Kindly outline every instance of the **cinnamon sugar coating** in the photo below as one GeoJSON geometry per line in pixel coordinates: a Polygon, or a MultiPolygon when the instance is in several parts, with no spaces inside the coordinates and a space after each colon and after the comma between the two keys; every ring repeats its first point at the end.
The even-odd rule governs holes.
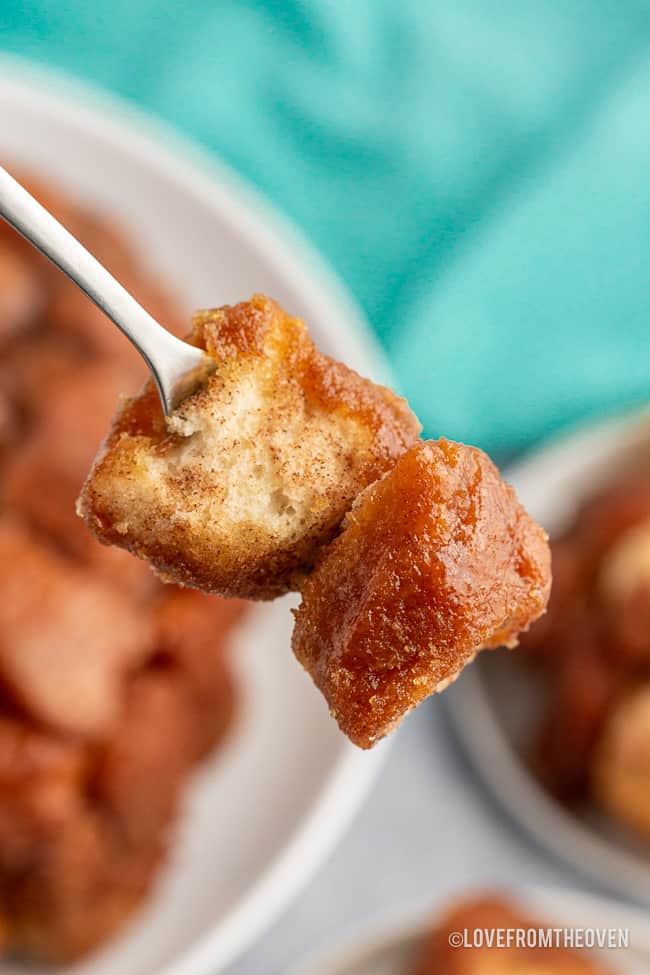
{"type": "Polygon", "coordinates": [[[517,635],[544,611],[550,588],[550,556],[545,534],[523,509],[490,460],[480,450],[444,440],[418,443],[399,459],[391,471],[360,495],[346,520],[342,533],[334,540],[304,584],[293,636],[293,651],[323,693],[341,729],[358,745],[366,749],[393,729],[409,711],[431,693],[444,689],[481,648],[516,644],[517,635]]]}
{"type": "Polygon", "coordinates": [[[417,439],[420,427],[404,400],[317,351],[302,322],[289,316],[273,301],[258,294],[248,302],[196,314],[192,339],[218,361],[217,370],[200,391],[187,399],[165,424],[152,384],[122,407],[82,492],[79,509],[93,533],[103,542],[121,546],[146,559],[163,578],[212,593],[260,599],[273,598],[297,586],[303,573],[311,569],[321,546],[333,538],[357,494],[391,467],[397,457],[417,439]]]}

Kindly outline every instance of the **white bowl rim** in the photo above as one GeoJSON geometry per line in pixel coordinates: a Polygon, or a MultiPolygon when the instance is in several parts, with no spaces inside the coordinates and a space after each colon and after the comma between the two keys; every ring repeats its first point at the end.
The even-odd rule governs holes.
{"type": "MultiPolygon", "coordinates": [[[[0,83],[3,95],[27,104],[36,98],[56,116],[82,123],[86,130],[114,143],[122,154],[131,154],[155,169],[174,174],[178,181],[191,184],[253,247],[261,250],[286,277],[289,272],[300,289],[314,299],[333,321],[347,322],[346,343],[357,361],[365,361],[368,372],[379,381],[392,383],[390,370],[366,318],[337,275],[286,216],[282,215],[261,192],[250,185],[220,158],[176,130],[172,125],[91,83],[4,52],[0,56],[0,83]]],[[[299,828],[250,890],[204,936],[157,975],[214,975],[254,943],[297,895],[334,848],[364,800],[387,755],[390,742],[383,742],[368,754],[342,740],[341,755],[299,828]]]]}
{"type": "MultiPolygon", "coordinates": [[[[501,806],[530,835],[550,852],[605,888],[641,903],[650,903],[650,862],[640,863],[632,854],[591,829],[550,796],[519,760],[495,716],[484,687],[479,667],[468,668],[454,691],[454,699],[448,702],[447,713],[458,737],[477,773],[501,806]],[[471,721],[463,718],[471,713],[471,721]]],[[[645,408],[612,416],[604,420],[579,423],[568,431],[554,436],[505,472],[504,476],[518,490],[563,462],[569,468],[580,467],[579,454],[584,449],[593,458],[597,457],[603,433],[609,438],[606,450],[611,454],[617,453],[611,442],[616,439],[619,450],[637,442],[647,442],[650,435],[650,411],[645,408]]]]}

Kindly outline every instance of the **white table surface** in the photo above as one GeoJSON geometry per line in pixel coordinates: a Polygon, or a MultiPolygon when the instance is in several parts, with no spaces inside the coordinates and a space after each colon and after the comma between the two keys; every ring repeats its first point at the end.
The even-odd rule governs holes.
{"type": "Polygon", "coordinates": [[[426,703],[401,727],[381,773],[363,808],[332,857],[270,931],[228,970],[228,975],[284,975],[302,961],[368,925],[393,918],[413,906],[444,901],[456,891],[497,886],[535,885],[598,889],[542,850],[504,813],[479,782],[455,739],[445,712],[453,703],[453,688],[445,696],[426,703]]]}

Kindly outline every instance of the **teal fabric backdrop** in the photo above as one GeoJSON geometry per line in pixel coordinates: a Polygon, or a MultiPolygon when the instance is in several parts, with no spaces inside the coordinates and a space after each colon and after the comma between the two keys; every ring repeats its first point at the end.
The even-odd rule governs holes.
{"type": "Polygon", "coordinates": [[[93,80],[154,111],[219,153],[266,192],[306,231],[355,293],[384,344],[402,385],[433,436],[442,431],[501,453],[514,451],[578,418],[646,401],[650,387],[650,4],[636,0],[195,0],[0,0],[0,47],[93,80]]]}

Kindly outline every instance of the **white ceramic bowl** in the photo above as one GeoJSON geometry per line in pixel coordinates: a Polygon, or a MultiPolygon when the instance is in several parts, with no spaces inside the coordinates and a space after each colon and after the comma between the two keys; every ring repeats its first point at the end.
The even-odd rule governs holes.
{"type": "MultiPolygon", "coordinates": [[[[506,896],[531,916],[551,926],[570,928],[611,928],[626,929],[629,933],[629,948],[622,950],[602,950],[594,952],[594,956],[615,975],[642,975],[650,970],[650,937],[647,915],[606,900],[564,890],[531,889],[507,891],[506,896]]],[[[447,904],[418,906],[402,915],[401,919],[376,925],[369,931],[363,932],[332,951],[321,953],[296,969],[290,975],[407,975],[437,915],[445,912],[447,904]]]]}
{"type": "MultiPolygon", "coordinates": [[[[291,624],[287,601],[257,606],[237,636],[236,658],[245,694],[243,712],[228,745],[199,775],[190,793],[173,858],[151,901],[124,932],[92,958],[73,970],[80,975],[214,975],[269,924],[328,854],[361,801],[382,761],[384,746],[368,754],[354,749],[339,733],[322,700],[292,656],[289,646],[291,624]]],[[[374,378],[387,378],[381,358],[361,315],[333,275],[295,231],[223,165],[211,160],[163,126],[103,95],[11,59],[0,59],[0,153],[5,164],[25,166],[123,224],[154,267],[176,291],[188,309],[235,301],[261,290],[279,299],[291,311],[306,318],[320,346],[374,378]]],[[[26,972],[22,967],[5,962],[1,973],[26,972]]]]}
{"type": "MultiPolygon", "coordinates": [[[[452,689],[447,700],[448,713],[475,766],[499,800],[522,825],[556,854],[609,888],[627,896],[650,903],[650,849],[599,817],[580,818],[558,803],[538,784],[526,767],[525,754],[535,722],[536,681],[513,663],[506,652],[481,656],[452,689]]],[[[620,469],[635,464],[640,456],[650,457],[650,412],[619,418],[581,429],[537,452],[505,474],[528,509],[552,534],[563,527],[586,496],[620,469]]]]}

